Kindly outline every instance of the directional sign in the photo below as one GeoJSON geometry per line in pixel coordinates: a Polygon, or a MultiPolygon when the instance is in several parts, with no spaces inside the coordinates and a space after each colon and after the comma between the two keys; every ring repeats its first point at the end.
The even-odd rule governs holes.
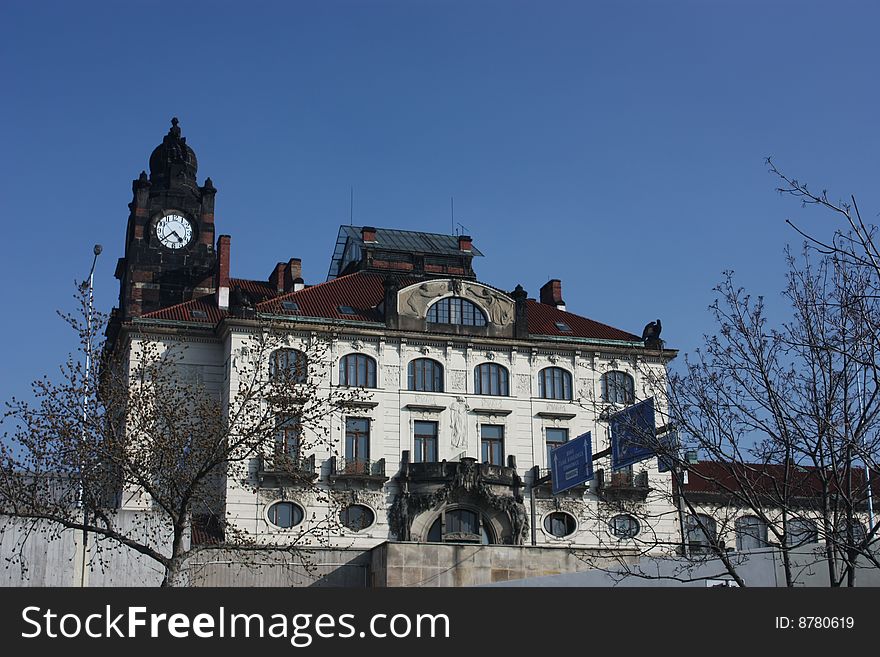
{"type": "Polygon", "coordinates": [[[561,445],[552,451],[551,460],[552,494],[556,494],[581,484],[592,479],[594,475],[593,471],[591,433],[587,432],[561,445]]]}
{"type": "Polygon", "coordinates": [[[673,470],[679,455],[680,445],[678,431],[674,429],[658,437],[658,471],[662,473],[673,470]]]}
{"type": "Polygon", "coordinates": [[[652,397],[644,401],[629,407],[611,416],[610,423],[612,450],[612,470],[618,470],[653,456],[656,452],[654,401],[652,397]]]}

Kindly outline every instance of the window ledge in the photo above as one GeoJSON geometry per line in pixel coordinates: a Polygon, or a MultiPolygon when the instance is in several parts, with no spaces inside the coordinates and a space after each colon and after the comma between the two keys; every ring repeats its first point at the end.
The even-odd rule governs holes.
{"type": "Polygon", "coordinates": [[[506,416],[511,414],[513,410],[507,409],[476,408],[471,408],[471,412],[478,415],[495,416],[506,416]]]}
{"type": "Polygon", "coordinates": [[[578,415],[575,413],[568,413],[554,412],[543,411],[536,413],[537,417],[552,419],[556,419],[569,420],[573,419],[578,415]]]}
{"type": "Polygon", "coordinates": [[[359,408],[374,408],[378,406],[380,402],[374,401],[361,401],[351,400],[349,401],[341,401],[337,402],[337,405],[342,407],[359,408]]]}
{"type": "Polygon", "coordinates": [[[411,411],[434,413],[439,413],[447,409],[445,406],[432,405],[416,404],[408,404],[404,407],[411,411]]]}

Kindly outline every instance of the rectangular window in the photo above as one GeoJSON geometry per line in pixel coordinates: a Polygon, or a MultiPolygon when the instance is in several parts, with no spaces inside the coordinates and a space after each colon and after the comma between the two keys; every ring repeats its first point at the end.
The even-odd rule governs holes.
{"type": "Polygon", "coordinates": [[[280,415],[276,417],[276,438],[275,449],[276,455],[283,455],[295,459],[299,454],[301,425],[298,418],[294,416],[286,416],[280,415]]]}
{"type": "Polygon", "coordinates": [[[545,432],[546,440],[546,445],[547,459],[546,464],[548,468],[552,467],[552,451],[569,440],[569,433],[568,429],[552,428],[546,428],[545,432]]]}
{"type": "Polygon", "coordinates": [[[414,424],[414,445],[413,462],[438,462],[438,423],[431,421],[416,421],[414,424]]]}
{"type": "Polygon", "coordinates": [[[367,418],[348,417],[346,421],[345,446],[345,453],[346,467],[350,466],[357,467],[356,464],[365,464],[369,459],[370,420],[367,418]]]}
{"type": "Polygon", "coordinates": [[[481,432],[482,462],[498,465],[503,465],[504,453],[503,449],[504,427],[500,425],[481,425],[481,432]]]}

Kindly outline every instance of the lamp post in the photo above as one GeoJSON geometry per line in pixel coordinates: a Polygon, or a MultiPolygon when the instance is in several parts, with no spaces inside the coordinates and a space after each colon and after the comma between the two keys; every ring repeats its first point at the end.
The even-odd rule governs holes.
{"type": "MultiPolygon", "coordinates": [[[[102,253],[102,247],[99,243],[93,246],[93,259],[88,278],[88,293],[85,372],[84,377],[84,386],[82,407],[81,450],[84,446],[86,441],[86,426],[88,405],[89,387],[91,372],[92,340],[92,328],[94,293],[94,274],[97,258],[102,253]]],[[[83,511],[83,529],[82,554],[80,580],[80,587],[85,587],[86,573],[88,532],[86,528],[88,521],[88,511],[84,499],[84,464],[81,460],[80,466],[79,503],[83,511]]]]}

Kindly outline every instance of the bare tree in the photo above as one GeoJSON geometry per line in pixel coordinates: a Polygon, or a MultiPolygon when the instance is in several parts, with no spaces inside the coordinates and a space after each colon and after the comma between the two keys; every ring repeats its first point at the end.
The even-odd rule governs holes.
{"type": "MultiPolygon", "coordinates": [[[[329,427],[325,417],[341,403],[357,400],[364,393],[356,389],[336,389],[322,384],[328,368],[328,344],[314,336],[307,347],[289,348],[284,334],[254,320],[248,338],[229,361],[228,386],[208,387],[186,361],[186,345],[172,335],[142,334],[117,343],[115,350],[91,340],[108,318],[98,315],[92,326],[85,321],[91,299],[84,285],[77,296],[80,313],[63,316],[80,338],[80,351],[95,358],[68,358],[57,381],[44,377],[33,384],[34,401],[14,399],[8,403],[4,421],[8,426],[0,452],[0,514],[29,524],[20,541],[36,532],[51,541],[67,530],[76,530],[91,538],[98,563],[105,548],[122,546],[156,562],[164,573],[163,586],[184,584],[186,562],[203,551],[232,549],[245,564],[249,554],[269,550],[286,550],[290,559],[308,567],[308,547],[322,544],[337,529],[332,511],[323,519],[306,519],[280,542],[241,529],[227,519],[226,504],[229,490],[257,491],[267,474],[303,488],[332,508],[334,499],[317,489],[314,457],[305,457],[320,445],[329,445],[329,427]],[[119,507],[140,508],[135,526],[120,524],[119,507]]],[[[14,562],[21,552],[7,557],[14,562]]]]}
{"type": "MultiPolygon", "coordinates": [[[[623,512],[638,519],[644,529],[656,527],[671,507],[680,514],[681,555],[689,557],[663,576],[688,581],[705,560],[712,559],[726,575],[743,585],[737,570],[742,560],[722,538],[726,535],[745,536],[762,528],[753,538],[780,551],[787,586],[798,583],[805,543],[815,544],[815,562],[827,564],[829,586],[855,585],[857,564],[879,567],[876,545],[879,521],[871,511],[871,473],[876,473],[880,447],[880,369],[877,356],[880,331],[880,256],[874,242],[875,229],[862,221],[854,197],[851,203],[831,203],[826,193],[812,194],[804,184],[785,176],[768,160],[771,172],[783,181],[778,191],[833,211],[845,224],[827,243],[808,236],[801,256],[787,252],[788,274],[783,296],[789,310],[782,320],[770,321],[763,297],[754,297],[736,285],[732,272],[726,272],[711,308],[717,329],[669,380],[646,367],[640,376],[648,382],[644,395],[658,399],[659,424],[678,431],[680,447],[651,434],[639,438],[673,468],[674,476],[668,490],[654,484],[650,494],[666,496],[667,504],[633,503],[597,506],[597,521],[607,522],[610,514],[623,512]],[[701,464],[690,463],[684,453],[698,454],[701,464]]],[[[643,555],[671,554],[669,536],[650,531],[629,542],[643,555]]],[[[620,564],[622,573],[658,578],[658,572],[642,572],[629,561],[620,564]]]]}

